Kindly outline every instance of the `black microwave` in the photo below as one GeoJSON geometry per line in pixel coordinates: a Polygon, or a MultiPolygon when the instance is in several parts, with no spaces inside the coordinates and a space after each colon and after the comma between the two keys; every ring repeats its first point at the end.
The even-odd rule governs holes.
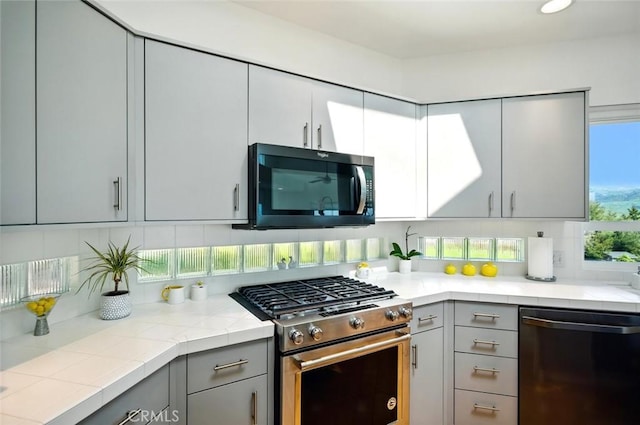
{"type": "Polygon", "coordinates": [[[248,224],[233,225],[234,228],[250,229],[325,228],[344,226],[367,226],[375,223],[374,180],[374,158],[370,157],[267,144],[257,143],[248,147],[249,170],[248,199],[248,224]]]}

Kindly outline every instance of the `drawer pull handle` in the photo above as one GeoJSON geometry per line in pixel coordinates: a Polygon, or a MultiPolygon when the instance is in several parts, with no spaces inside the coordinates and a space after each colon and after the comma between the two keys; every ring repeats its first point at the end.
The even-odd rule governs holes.
{"type": "Polygon", "coordinates": [[[489,318],[493,320],[500,318],[500,316],[499,314],[491,313],[483,313],[475,312],[473,313],[474,319],[479,317],[482,318],[489,318]]]}
{"type": "Polygon", "coordinates": [[[501,344],[495,341],[488,341],[484,340],[474,339],[473,341],[474,345],[479,344],[483,344],[490,345],[495,347],[500,345],[501,344]]]}
{"type": "Polygon", "coordinates": [[[252,392],[252,416],[251,414],[252,421],[252,425],[257,425],[258,421],[258,393],[259,392],[256,391],[252,392]]]}
{"type": "Polygon", "coordinates": [[[495,407],[496,406],[487,406],[476,403],[474,403],[473,407],[475,408],[473,409],[478,409],[487,410],[492,412],[496,412],[500,411],[500,409],[495,407]]]}
{"type": "Polygon", "coordinates": [[[141,410],[140,408],[135,410],[129,411],[126,413],[126,417],[117,425],[125,425],[128,423],[138,422],[136,421],[132,420],[138,415],[141,413],[142,409],[141,410]]]}
{"type": "Polygon", "coordinates": [[[412,365],[414,369],[414,370],[418,368],[418,347],[417,345],[413,345],[411,346],[413,353],[413,358],[412,365]]]}
{"type": "Polygon", "coordinates": [[[436,315],[428,315],[430,316],[422,317],[418,318],[418,322],[420,323],[429,321],[433,321],[435,319],[439,317],[436,315]]]}
{"type": "Polygon", "coordinates": [[[238,361],[221,365],[216,365],[213,369],[214,371],[218,371],[234,367],[238,367],[248,363],[250,361],[247,359],[241,359],[238,361]]]}
{"type": "Polygon", "coordinates": [[[473,371],[474,369],[474,373],[479,372],[488,372],[494,374],[500,373],[500,370],[493,368],[484,368],[476,366],[474,366],[473,371]]]}

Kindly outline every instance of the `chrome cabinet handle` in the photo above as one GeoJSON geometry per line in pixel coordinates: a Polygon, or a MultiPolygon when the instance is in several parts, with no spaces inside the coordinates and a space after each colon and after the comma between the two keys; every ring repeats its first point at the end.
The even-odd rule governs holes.
{"type": "Polygon", "coordinates": [[[308,146],[308,122],[306,122],[303,128],[303,146],[306,147],[308,146]]]}
{"type": "Polygon", "coordinates": [[[321,149],[322,147],[322,127],[321,123],[318,127],[317,131],[318,143],[318,148],[321,149]]]}
{"type": "Polygon", "coordinates": [[[240,190],[239,189],[240,185],[238,184],[236,184],[234,190],[234,211],[238,211],[239,209],[239,194],[240,190]]]}
{"type": "Polygon", "coordinates": [[[488,410],[493,412],[497,412],[501,410],[499,409],[494,406],[487,406],[476,403],[474,403],[473,408],[476,409],[488,410]]]}
{"type": "Polygon", "coordinates": [[[258,423],[258,393],[259,392],[256,391],[252,392],[252,416],[251,414],[252,420],[252,425],[257,425],[258,423]]]}
{"type": "Polygon", "coordinates": [[[133,410],[126,413],[126,418],[121,421],[118,425],[125,425],[129,423],[133,423],[138,421],[133,421],[134,418],[141,413],[142,409],[138,408],[140,409],[133,410]]]}
{"type": "Polygon", "coordinates": [[[489,217],[491,217],[494,206],[494,193],[493,191],[489,193],[488,203],[489,213],[489,217]]]}
{"type": "Polygon", "coordinates": [[[424,323],[422,322],[432,321],[439,317],[436,315],[428,315],[430,316],[423,317],[419,317],[418,319],[418,323],[424,323]]]}
{"type": "Polygon", "coordinates": [[[491,318],[492,320],[500,318],[500,316],[499,314],[491,313],[483,313],[475,312],[473,313],[474,319],[478,317],[487,318],[491,318]]]}
{"type": "Polygon", "coordinates": [[[418,368],[418,346],[416,345],[412,345],[412,349],[413,359],[412,364],[411,362],[413,368],[416,369],[418,368]]]}
{"type": "Polygon", "coordinates": [[[537,318],[526,316],[522,316],[522,323],[524,324],[547,328],[591,332],[617,334],[636,334],[640,333],[640,326],[620,326],[573,322],[558,321],[554,320],[537,318]]]}
{"type": "Polygon", "coordinates": [[[247,359],[241,359],[238,361],[221,365],[216,365],[212,370],[217,371],[234,367],[238,367],[248,363],[250,361],[247,359]]]}
{"type": "Polygon", "coordinates": [[[511,194],[510,199],[510,206],[511,214],[513,217],[513,213],[516,207],[516,193],[514,190],[511,194]]]}
{"type": "Polygon", "coordinates": [[[117,177],[117,179],[113,181],[115,198],[113,207],[117,210],[115,211],[119,211],[121,210],[122,198],[121,181],[121,177],[117,177]]]}
{"type": "Polygon", "coordinates": [[[495,347],[500,345],[501,344],[495,341],[488,341],[484,340],[474,339],[473,341],[474,345],[478,344],[482,344],[491,345],[495,347]]]}
{"type": "Polygon", "coordinates": [[[356,212],[358,215],[363,213],[364,211],[366,200],[366,180],[364,172],[362,166],[355,166],[355,168],[360,185],[359,196],[359,203],[356,212]]]}
{"type": "Polygon", "coordinates": [[[493,368],[484,368],[476,366],[473,367],[474,373],[481,372],[486,372],[494,374],[494,375],[500,373],[500,370],[493,368]]]}

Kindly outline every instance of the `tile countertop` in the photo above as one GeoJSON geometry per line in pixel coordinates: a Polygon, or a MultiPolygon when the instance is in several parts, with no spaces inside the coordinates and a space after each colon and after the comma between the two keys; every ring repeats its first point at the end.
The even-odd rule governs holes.
{"type": "MultiPolygon", "coordinates": [[[[76,423],[176,357],[190,353],[272,336],[274,327],[270,321],[261,322],[226,295],[218,295],[201,302],[188,301],[179,305],[156,303],[135,305],[131,317],[116,321],[101,321],[95,313],[51,325],[51,334],[40,337],[25,335],[3,342],[0,378],[0,421],[3,425],[56,424],[76,423]]],[[[368,281],[395,291],[400,297],[412,300],[416,306],[446,300],[459,300],[633,312],[640,312],[640,292],[612,285],[583,284],[563,280],[553,283],[537,283],[518,277],[469,277],[436,273],[413,272],[407,275],[395,273],[374,273],[368,281]]]]}
{"type": "Polygon", "coordinates": [[[199,302],[188,300],[181,304],[154,303],[134,305],[132,316],[116,321],[101,321],[95,312],[52,325],[50,334],[38,337],[25,335],[2,342],[0,382],[0,424],[5,425],[58,424],[65,425],[78,422],[169,362],[180,355],[273,336],[273,324],[269,321],[262,322],[226,295],[218,295],[199,302]]]}

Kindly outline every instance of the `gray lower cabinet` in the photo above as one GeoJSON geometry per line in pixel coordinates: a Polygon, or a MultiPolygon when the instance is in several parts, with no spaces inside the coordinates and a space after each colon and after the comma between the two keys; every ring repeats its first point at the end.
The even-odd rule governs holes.
{"type": "Polygon", "coordinates": [[[454,349],[454,425],[517,425],[518,372],[517,349],[517,306],[510,305],[456,301],[455,306],[454,349]]]}
{"type": "Polygon", "coordinates": [[[444,352],[443,303],[414,307],[411,327],[412,331],[412,338],[410,404],[410,424],[415,425],[443,425],[444,402],[444,352]]]}
{"type": "Polygon", "coordinates": [[[133,424],[145,424],[152,423],[157,424],[172,423],[178,413],[173,411],[169,408],[170,381],[169,374],[170,365],[166,365],[124,393],[113,400],[99,410],[79,423],[82,425],[115,425],[132,423],[133,424]]]}
{"type": "Polygon", "coordinates": [[[194,425],[269,425],[272,408],[268,407],[273,404],[268,371],[270,370],[269,363],[273,359],[268,350],[273,350],[273,345],[266,340],[258,340],[217,349],[190,354],[186,356],[186,398],[187,424],[194,425]]]}

